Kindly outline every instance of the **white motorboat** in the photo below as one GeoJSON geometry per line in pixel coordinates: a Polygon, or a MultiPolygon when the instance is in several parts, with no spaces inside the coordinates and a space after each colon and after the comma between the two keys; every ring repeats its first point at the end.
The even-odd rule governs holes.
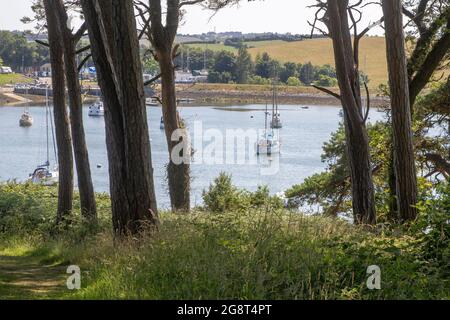
{"type": "Polygon", "coordinates": [[[89,107],[89,116],[94,117],[100,117],[105,115],[104,105],[103,102],[99,99],[96,103],[90,106],[89,107]]]}
{"type": "Polygon", "coordinates": [[[158,100],[154,98],[147,98],[146,101],[146,105],[149,106],[160,106],[160,104],[158,100]]]}

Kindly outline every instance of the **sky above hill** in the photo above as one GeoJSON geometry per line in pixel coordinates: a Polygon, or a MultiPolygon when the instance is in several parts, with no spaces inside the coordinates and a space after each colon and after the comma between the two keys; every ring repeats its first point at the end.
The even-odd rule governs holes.
{"type": "MultiPolygon", "coordinates": [[[[214,15],[211,11],[206,10],[199,6],[189,7],[181,26],[179,32],[185,34],[196,34],[205,33],[211,31],[221,32],[230,31],[240,31],[245,33],[256,32],[271,32],[300,34],[309,33],[310,29],[307,21],[313,19],[314,13],[314,9],[308,9],[307,6],[313,4],[316,0],[266,0],[250,2],[244,1],[239,5],[224,9],[214,15]]],[[[30,7],[32,0],[14,0],[7,3],[0,11],[0,30],[27,30],[33,28],[29,25],[24,25],[19,21],[23,17],[32,15],[30,7]]],[[[372,22],[378,21],[382,14],[381,9],[377,6],[370,6],[364,13],[364,18],[361,26],[365,27],[372,22]]],[[[372,30],[371,34],[383,34],[383,30],[380,28],[372,30]]]]}

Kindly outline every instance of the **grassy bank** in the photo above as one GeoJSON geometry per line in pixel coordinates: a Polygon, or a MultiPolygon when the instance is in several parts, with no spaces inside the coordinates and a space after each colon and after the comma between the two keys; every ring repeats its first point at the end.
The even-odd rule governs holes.
{"type": "MultiPolygon", "coordinates": [[[[161,224],[156,232],[150,232],[141,239],[130,239],[121,243],[114,243],[110,230],[108,198],[99,195],[100,226],[87,226],[75,218],[70,228],[59,235],[50,236],[56,202],[55,190],[12,184],[0,187],[0,258],[10,261],[9,270],[17,271],[27,267],[19,262],[35,263],[36,277],[45,274],[43,282],[53,280],[60,284],[42,295],[29,293],[28,298],[94,299],[354,299],[450,299],[449,272],[434,258],[425,255],[426,240],[414,227],[404,230],[381,227],[374,229],[353,226],[341,220],[322,217],[306,217],[300,214],[270,207],[240,206],[223,213],[212,213],[202,209],[188,215],[161,214],[161,224]],[[82,271],[82,289],[74,293],[65,289],[65,268],[69,265],[79,265],[82,271]],[[373,291],[366,289],[367,269],[371,264],[380,266],[382,273],[382,289],[373,291]]],[[[20,285],[12,285],[17,280],[1,271],[0,280],[0,298],[21,298],[20,285]]]]}
{"type": "Polygon", "coordinates": [[[33,80],[20,74],[0,74],[0,86],[10,85],[14,85],[18,83],[29,83],[33,81],[33,80]]]}
{"type": "MultiPolygon", "coordinates": [[[[199,83],[192,86],[188,86],[184,85],[179,86],[181,92],[182,90],[188,88],[193,90],[202,91],[223,91],[228,92],[237,91],[259,93],[269,93],[273,91],[272,85],[263,85],[241,84],[219,84],[199,83]]],[[[318,90],[310,86],[293,86],[281,85],[277,87],[279,94],[297,94],[320,95],[326,95],[318,90]]],[[[335,92],[339,92],[339,88],[331,88],[329,89],[335,92]]]]}
{"type": "MultiPolygon", "coordinates": [[[[271,100],[273,92],[272,86],[268,85],[234,84],[216,84],[201,83],[193,85],[178,85],[177,88],[178,97],[183,98],[190,98],[194,99],[196,104],[203,104],[207,105],[214,104],[264,104],[271,100]]],[[[308,105],[341,105],[339,100],[312,87],[308,86],[291,86],[283,85],[277,87],[278,93],[278,101],[281,104],[308,105]]],[[[382,97],[377,97],[378,90],[373,89],[371,93],[372,94],[371,101],[373,107],[385,105],[386,99],[382,97]]],[[[339,88],[329,88],[332,92],[339,93],[339,88]]],[[[157,85],[157,91],[160,92],[160,87],[157,85]]]]}

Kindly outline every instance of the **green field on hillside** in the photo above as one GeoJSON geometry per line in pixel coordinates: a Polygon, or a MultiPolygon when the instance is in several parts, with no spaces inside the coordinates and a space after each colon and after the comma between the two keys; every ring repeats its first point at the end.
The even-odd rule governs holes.
{"type": "MultiPolygon", "coordinates": [[[[327,64],[334,65],[334,59],[331,40],[327,38],[288,42],[280,40],[270,41],[260,41],[246,42],[253,57],[266,51],[272,57],[283,62],[288,62],[305,63],[310,62],[316,65],[322,65],[327,64]]],[[[370,79],[370,87],[375,88],[380,84],[387,82],[387,67],[385,45],[385,41],[384,37],[367,37],[362,39],[360,55],[361,63],[361,70],[368,74],[370,79]]],[[[189,44],[188,46],[192,47],[207,48],[211,50],[228,50],[234,52],[238,51],[234,48],[220,44],[189,44]]]]}

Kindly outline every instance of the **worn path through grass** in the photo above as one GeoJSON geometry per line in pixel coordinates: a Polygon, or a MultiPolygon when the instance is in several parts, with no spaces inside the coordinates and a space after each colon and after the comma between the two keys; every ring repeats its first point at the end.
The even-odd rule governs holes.
{"type": "Polygon", "coordinates": [[[0,254],[0,300],[12,300],[49,299],[54,299],[61,298],[67,290],[66,283],[67,276],[65,272],[65,267],[61,266],[55,266],[42,264],[38,258],[27,256],[9,256],[0,254]]]}

